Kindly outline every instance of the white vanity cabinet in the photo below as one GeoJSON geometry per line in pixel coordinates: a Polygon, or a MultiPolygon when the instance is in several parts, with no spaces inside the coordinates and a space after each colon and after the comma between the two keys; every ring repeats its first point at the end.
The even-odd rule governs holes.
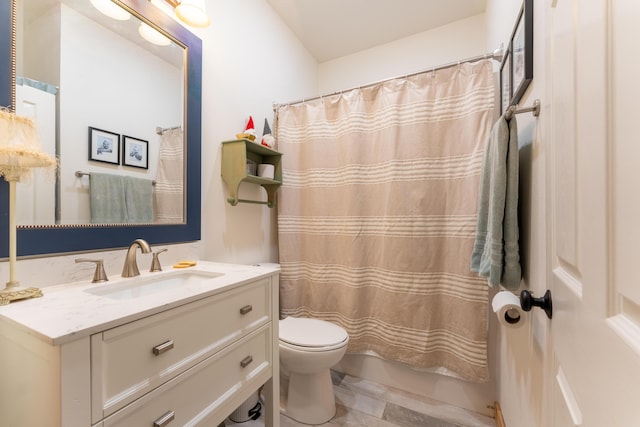
{"type": "MultiPolygon", "coordinates": [[[[232,273],[210,282],[217,283],[213,288],[135,315],[131,315],[65,336],[60,344],[48,342],[39,333],[15,322],[0,309],[0,357],[3,380],[0,402],[0,425],[21,427],[40,426],[86,427],[137,426],[217,426],[237,407],[261,386],[266,399],[265,420],[268,426],[279,426],[278,339],[278,272],[259,275],[262,270],[256,268],[253,279],[246,271],[239,275],[243,280],[234,283],[232,273]]],[[[25,307],[42,304],[47,298],[46,288],[42,299],[22,302],[25,307]]],[[[131,301],[119,301],[120,304],[136,305],[131,301]]]]}

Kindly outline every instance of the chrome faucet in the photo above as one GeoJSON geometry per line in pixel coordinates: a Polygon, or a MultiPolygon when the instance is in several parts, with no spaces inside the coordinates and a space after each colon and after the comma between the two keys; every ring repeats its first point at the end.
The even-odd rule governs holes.
{"type": "Polygon", "coordinates": [[[140,247],[142,253],[150,253],[151,249],[149,245],[145,240],[141,239],[136,239],[130,245],[127,252],[126,257],[121,276],[124,277],[131,277],[138,276],[140,273],[137,265],[136,256],[137,247],[140,247]]]}

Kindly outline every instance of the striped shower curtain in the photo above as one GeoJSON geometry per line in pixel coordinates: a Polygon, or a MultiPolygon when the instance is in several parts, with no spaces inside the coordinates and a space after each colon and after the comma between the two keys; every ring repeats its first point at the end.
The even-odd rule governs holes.
{"type": "Polygon", "coordinates": [[[184,213],[184,168],[183,164],[184,156],[184,131],[180,128],[174,128],[164,131],[160,138],[158,167],[153,201],[154,203],[154,223],[177,224],[185,222],[184,213]]]}
{"type": "Polygon", "coordinates": [[[445,69],[388,81],[325,98],[276,107],[276,135],[279,151],[283,152],[283,183],[278,196],[279,249],[281,269],[281,309],[283,315],[324,319],[343,326],[350,334],[349,353],[374,355],[415,367],[478,382],[488,380],[487,356],[488,290],[486,280],[469,271],[474,238],[480,172],[484,146],[489,134],[494,112],[495,83],[490,59],[474,63],[464,63],[445,69]]]}

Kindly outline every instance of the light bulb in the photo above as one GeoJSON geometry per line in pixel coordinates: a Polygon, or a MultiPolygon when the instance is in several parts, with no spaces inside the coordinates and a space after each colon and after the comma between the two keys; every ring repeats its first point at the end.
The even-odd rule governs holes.
{"type": "Polygon", "coordinates": [[[167,46],[171,44],[171,40],[161,33],[155,29],[143,22],[142,21],[138,29],[139,34],[146,40],[151,43],[160,46],[167,46]]]}
{"type": "Polygon", "coordinates": [[[205,0],[182,0],[180,4],[175,9],[176,15],[184,22],[189,25],[202,28],[206,27],[210,24],[210,20],[206,12],[205,0]]]}
{"type": "Polygon", "coordinates": [[[90,0],[93,6],[99,11],[103,14],[107,16],[116,20],[125,21],[131,18],[131,14],[114,3],[109,0],[90,0]]]}

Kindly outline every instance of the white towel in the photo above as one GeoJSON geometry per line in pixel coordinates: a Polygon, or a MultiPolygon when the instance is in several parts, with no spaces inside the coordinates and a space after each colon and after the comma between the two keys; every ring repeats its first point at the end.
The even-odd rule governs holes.
{"type": "Polygon", "coordinates": [[[493,287],[502,284],[506,289],[515,290],[520,286],[521,270],[519,253],[518,204],[519,163],[516,120],[512,119],[508,124],[503,115],[493,126],[484,156],[480,188],[476,236],[471,262],[471,270],[488,279],[489,285],[493,287]]]}

